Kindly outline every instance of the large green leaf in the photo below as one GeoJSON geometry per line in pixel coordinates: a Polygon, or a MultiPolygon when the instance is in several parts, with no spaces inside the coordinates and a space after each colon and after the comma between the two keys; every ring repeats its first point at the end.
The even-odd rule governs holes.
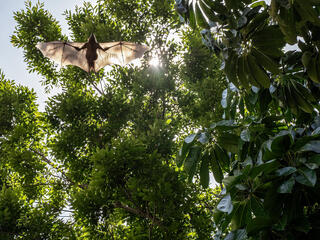
{"type": "MultiPolygon", "coordinates": [[[[299,151],[299,150],[304,151],[304,148],[303,147],[308,143],[319,138],[319,137],[318,133],[317,135],[305,136],[301,137],[293,144],[292,149],[294,151],[299,151]],[[302,150],[301,149],[302,147],[302,150]]],[[[311,146],[306,146],[309,147],[311,146]]]]}
{"type": "Polygon", "coordinates": [[[233,205],[232,203],[230,194],[227,194],[226,196],[222,198],[217,206],[217,209],[222,212],[224,212],[229,214],[231,213],[233,209],[233,205]]]}
{"type": "Polygon", "coordinates": [[[200,170],[200,182],[203,187],[206,188],[209,186],[209,158],[208,153],[205,153],[202,158],[202,160],[200,170]]]}
{"type": "Polygon", "coordinates": [[[208,143],[209,139],[207,133],[206,132],[202,132],[202,134],[201,132],[198,138],[198,141],[203,144],[204,144],[208,143]]]}
{"type": "Polygon", "coordinates": [[[192,134],[188,136],[185,138],[185,143],[189,144],[193,142],[194,141],[196,136],[198,135],[196,134],[192,134]]]}
{"type": "Polygon", "coordinates": [[[293,138],[291,132],[287,131],[282,131],[277,135],[276,135],[272,141],[271,146],[271,151],[276,154],[283,154],[289,149],[293,142],[293,138]]]}
{"type": "Polygon", "coordinates": [[[246,142],[250,142],[250,133],[249,129],[245,129],[241,132],[240,137],[241,139],[246,142]]]}
{"type": "Polygon", "coordinates": [[[282,183],[279,187],[278,190],[279,193],[291,193],[294,185],[295,183],[295,179],[296,178],[292,177],[282,183]]]}
{"type": "Polygon", "coordinates": [[[250,221],[251,217],[250,206],[250,202],[247,200],[245,200],[240,202],[234,203],[234,209],[232,215],[233,215],[231,223],[231,229],[234,230],[241,228],[243,228],[246,224],[246,223],[250,221]]]}
{"type": "Polygon", "coordinates": [[[277,176],[287,176],[297,171],[298,170],[294,167],[286,167],[279,169],[275,172],[277,176]]]}
{"type": "Polygon", "coordinates": [[[212,123],[210,127],[211,129],[224,130],[230,130],[238,127],[240,126],[236,124],[234,120],[221,120],[221,121],[214,123],[212,123]]]}
{"type": "Polygon", "coordinates": [[[198,162],[199,162],[201,154],[201,147],[197,146],[192,146],[190,150],[188,155],[185,161],[184,166],[185,171],[187,172],[189,176],[189,180],[191,181],[196,171],[198,162]]]}
{"type": "Polygon", "coordinates": [[[228,151],[234,153],[238,153],[239,147],[239,136],[238,136],[234,134],[228,133],[224,133],[220,135],[219,136],[217,140],[218,144],[228,151]]]}
{"type": "Polygon", "coordinates": [[[313,163],[318,165],[319,167],[320,165],[320,154],[315,154],[317,155],[314,155],[307,160],[308,163],[313,163]]]}
{"type": "Polygon", "coordinates": [[[260,31],[255,33],[252,38],[252,44],[266,54],[269,55],[277,57],[282,55],[281,49],[285,46],[284,36],[281,31],[279,27],[277,25],[273,25],[271,26],[265,27],[264,29],[260,31]]]}
{"type": "Polygon", "coordinates": [[[314,187],[317,181],[317,178],[316,171],[308,168],[303,168],[298,170],[298,172],[301,174],[297,176],[295,180],[298,182],[307,186],[314,187]]]}
{"type": "Polygon", "coordinates": [[[193,145],[192,143],[189,144],[184,141],[182,146],[178,153],[176,158],[177,166],[180,167],[182,166],[188,153],[190,149],[193,145]]]}
{"type": "Polygon", "coordinates": [[[230,160],[228,154],[217,144],[215,144],[214,148],[214,152],[216,159],[219,163],[220,166],[223,170],[228,171],[230,168],[230,160]]]}
{"type": "Polygon", "coordinates": [[[278,161],[274,160],[271,160],[267,162],[254,167],[252,169],[250,173],[250,177],[254,178],[260,174],[268,174],[272,172],[280,166],[280,163],[278,161]]]}
{"type": "Polygon", "coordinates": [[[261,216],[265,216],[266,214],[263,207],[263,203],[262,200],[257,197],[253,195],[252,195],[250,199],[250,207],[251,211],[256,217],[261,216]]]}
{"type": "Polygon", "coordinates": [[[251,220],[247,226],[246,229],[248,233],[249,234],[253,234],[260,230],[271,226],[269,225],[272,225],[272,221],[267,217],[263,217],[259,216],[261,217],[257,217],[251,220]]]}
{"type": "Polygon", "coordinates": [[[219,161],[218,161],[214,152],[211,152],[209,156],[208,156],[210,159],[210,166],[214,177],[216,181],[216,182],[221,183],[224,177],[223,174],[219,161]]]}
{"type": "Polygon", "coordinates": [[[300,151],[310,151],[318,153],[320,153],[320,140],[313,140],[315,141],[311,141],[306,144],[301,148],[300,147],[300,151]]]}

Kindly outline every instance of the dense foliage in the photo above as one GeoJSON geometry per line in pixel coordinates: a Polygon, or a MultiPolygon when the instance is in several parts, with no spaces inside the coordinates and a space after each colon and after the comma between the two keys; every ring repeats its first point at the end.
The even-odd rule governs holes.
{"type": "Polygon", "coordinates": [[[219,119],[223,111],[219,103],[222,92],[227,85],[223,72],[219,70],[221,63],[219,59],[211,56],[210,52],[202,43],[198,35],[182,26],[174,7],[174,2],[153,0],[141,1],[111,0],[99,0],[94,4],[87,3],[65,13],[72,36],[64,36],[58,23],[41,3],[33,5],[27,0],[25,9],[15,12],[16,27],[11,39],[13,45],[22,49],[29,71],[42,75],[42,83],[48,91],[57,86],[61,88],[61,92],[50,98],[46,103],[45,112],[39,112],[34,92],[9,80],[2,73],[0,86],[0,239],[209,239],[214,235],[213,212],[216,202],[214,190],[202,188],[198,178],[188,182],[188,176],[182,168],[177,167],[175,160],[181,141],[190,131],[203,125],[210,126],[210,122],[219,119]],[[34,46],[41,41],[65,40],[70,41],[85,41],[92,32],[100,42],[123,40],[144,43],[152,48],[141,62],[123,67],[114,65],[91,75],[74,66],[61,68],[42,55],[34,46]],[[156,66],[150,65],[149,61],[156,56],[161,64],[156,66]]]}
{"type": "Polygon", "coordinates": [[[191,177],[199,171],[202,184],[208,186],[209,168],[213,173],[215,180],[223,185],[222,197],[215,211],[215,223],[218,229],[214,239],[315,239],[319,234],[320,224],[318,219],[320,214],[319,201],[320,131],[319,105],[320,75],[319,55],[320,31],[320,2],[316,0],[272,0],[268,3],[264,1],[244,0],[176,0],[176,7],[181,16],[193,29],[200,26],[204,44],[224,61],[223,67],[230,85],[223,93],[221,103],[225,110],[223,117],[204,130],[193,134],[186,138],[177,158],[179,166],[183,164],[191,177]],[[289,50],[288,45],[293,45],[293,50],[289,50]]]}
{"type": "Polygon", "coordinates": [[[13,13],[17,24],[11,39],[13,45],[23,49],[28,69],[41,75],[47,90],[59,86],[62,91],[48,100],[44,112],[39,112],[34,92],[9,80],[1,73],[0,86],[0,239],[235,239],[316,239],[320,230],[319,215],[320,119],[319,115],[320,85],[320,2],[316,0],[277,0],[265,1],[243,0],[181,0],[171,1],[149,0],[99,0],[94,4],[87,3],[64,13],[70,28],[71,36],[64,36],[58,23],[42,4],[33,5],[27,0],[25,9],[13,13]],[[100,42],[123,40],[144,43],[152,48],[140,62],[122,67],[115,65],[90,75],[75,66],[61,68],[43,56],[34,46],[40,41],[66,40],[71,41],[85,41],[92,32],[100,42]],[[209,184],[211,172],[218,186],[209,184]],[[149,61],[156,57],[160,65],[151,65],[149,61]],[[188,23],[187,28],[180,20],[188,23]]]}

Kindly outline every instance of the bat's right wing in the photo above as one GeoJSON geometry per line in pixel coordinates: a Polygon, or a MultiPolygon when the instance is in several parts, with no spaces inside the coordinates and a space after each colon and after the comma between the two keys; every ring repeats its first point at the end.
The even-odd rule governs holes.
{"type": "Polygon", "coordinates": [[[145,51],[149,50],[149,47],[143,45],[130,42],[126,42],[123,41],[119,42],[111,42],[99,43],[99,44],[102,49],[97,48],[97,53],[98,57],[96,61],[95,62],[95,70],[96,72],[100,69],[107,65],[114,64],[124,65],[128,63],[137,58],[138,58],[142,57],[145,51]]]}
{"type": "Polygon", "coordinates": [[[86,57],[86,53],[87,49],[82,47],[87,43],[69,42],[54,41],[52,42],[46,42],[38,43],[36,46],[42,53],[44,56],[49,58],[62,65],[62,66],[69,65],[73,65],[77,66],[86,71],[89,72],[89,66],[86,57]]]}

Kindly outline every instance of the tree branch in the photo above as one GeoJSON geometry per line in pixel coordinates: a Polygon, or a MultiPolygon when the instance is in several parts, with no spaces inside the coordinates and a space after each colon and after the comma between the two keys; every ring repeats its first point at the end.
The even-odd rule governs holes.
{"type": "Polygon", "coordinates": [[[136,215],[150,220],[154,224],[158,226],[163,227],[163,226],[160,220],[149,214],[142,211],[141,210],[132,208],[119,202],[117,202],[113,205],[117,208],[121,208],[127,211],[128,212],[132,213],[136,215]]]}
{"type": "MultiPolygon", "coordinates": [[[[72,185],[76,185],[75,181],[74,183],[68,176],[67,178],[67,175],[63,172],[59,170],[61,169],[59,169],[46,157],[44,153],[41,152],[30,147],[29,149],[34,153],[38,155],[42,158],[42,160],[48,164],[53,168],[59,171],[63,177],[62,179],[72,184],[72,185]]],[[[87,185],[79,184],[77,184],[77,187],[78,186],[83,189],[86,187],[87,187],[87,185]]],[[[51,172],[50,174],[55,177],[60,177],[58,176],[54,176],[51,172]]]]}

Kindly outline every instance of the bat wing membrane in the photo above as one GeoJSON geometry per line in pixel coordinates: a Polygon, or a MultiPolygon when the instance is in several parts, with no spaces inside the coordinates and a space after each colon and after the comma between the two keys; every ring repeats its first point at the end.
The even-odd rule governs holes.
{"type": "Polygon", "coordinates": [[[107,65],[113,64],[124,65],[134,60],[134,59],[142,57],[142,56],[146,50],[150,49],[146,46],[134,43],[128,42],[108,42],[104,43],[99,43],[99,44],[102,49],[97,49],[97,53],[98,57],[96,61],[95,62],[95,70],[96,72],[100,69],[107,65]]]}
{"type": "Polygon", "coordinates": [[[74,43],[68,42],[54,41],[52,42],[48,42],[38,43],[36,47],[41,51],[44,56],[49,58],[62,65],[62,66],[69,65],[73,65],[77,66],[86,71],[89,72],[89,68],[88,63],[86,59],[86,48],[80,49],[86,44],[84,43],[72,42],[74,43]]]}

